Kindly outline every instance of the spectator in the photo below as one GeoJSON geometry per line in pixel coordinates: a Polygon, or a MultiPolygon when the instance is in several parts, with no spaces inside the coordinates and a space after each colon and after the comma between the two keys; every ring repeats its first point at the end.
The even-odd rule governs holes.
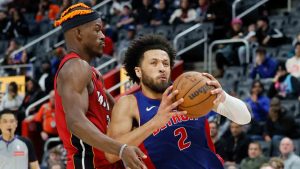
{"type": "Polygon", "coordinates": [[[270,165],[271,164],[266,163],[264,164],[259,168],[262,169],[276,169],[274,168],[270,165]]]}
{"type": "MultiPolygon", "coordinates": [[[[280,140],[285,136],[293,138],[299,138],[300,135],[299,128],[293,117],[289,116],[285,110],[281,106],[280,100],[276,97],[271,100],[269,114],[269,116],[266,123],[264,131],[264,137],[266,142],[272,141],[272,143],[275,147],[279,145],[280,140]]],[[[278,155],[278,148],[274,148],[272,154],[274,155],[278,155]]]]}
{"type": "Polygon", "coordinates": [[[159,4],[157,8],[154,11],[152,19],[150,23],[150,25],[155,26],[163,25],[167,25],[168,24],[169,16],[170,18],[170,13],[166,0],[159,0],[159,4]]]}
{"type": "Polygon", "coordinates": [[[19,64],[26,64],[27,62],[27,52],[24,50],[17,53],[14,52],[20,48],[21,48],[21,46],[18,41],[14,40],[16,39],[11,39],[8,47],[5,53],[6,57],[6,64],[10,65],[19,64]]]}
{"type": "Polygon", "coordinates": [[[190,8],[190,4],[189,0],[181,0],[180,3],[180,8],[175,10],[172,14],[169,20],[169,23],[172,24],[176,24],[189,23],[195,21],[196,17],[196,11],[194,9],[190,8]]]}
{"type": "Polygon", "coordinates": [[[48,20],[54,21],[57,17],[60,11],[60,7],[57,5],[52,3],[48,0],[40,0],[39,7],[36,17],[36,21],[37,23],[45,20],[47,21],[48,20]]]}
{"type": "Polygon", "coordinates": [[[124,5],[130,3],[127,1],[128,2],[124,2],[121,0],[113,0],[113,3],[110,9],[110,14],[113,16],[120,16],[122,13],[123,7],[124,5]]]}
{"type": "Polygon", "coordinates": [[[7,13],[3,10],[0,9],[0,31],[1,29],[0,36],[0,40],[8,39],[8,35],[7,33],[9,25],[8,24],[8,20],[9,22],[8,18],[7,13]]]}
{"type": "Polygon", "coordinates": [[[219,131],[219,126],[216,121],[211,121],[209,122],[210,134],[211,138],[215,146],[216,152],[218,154],[222,157],[225,157],[225,152],[224,148],[225,144],[224,140],[220,138],[219,131]]]}
{"type": "Polygon", "coordinates": [[[208,8],[206,13],[205,22],[213,22],[214,24],[214,28],[213,39],[223,39],[227,31],[230,24],[231,17],[231,13],[230,6],[227,1],[228,0],[210,0],[210,4],[208,8]]]}
{"type": "Polygon", "coordinates": [[[300,84],[298,80],[293,76],[289,73],[287,71],[286,67],[285,62],[280,62],[277,69],[276,75],[274,79],[274,83],[272,83],[268,92],[268,96],[271,98],[276,96],[282,99],[297,99],[300,95],[300,84]]]}
{"type": "Polygon", "coordinates": [[[152,5],[151,0],[142,0],[142,6],[136,10],[135,15],[135,20],[138,27],[144,27],[150,25],[150,23],[154,14],[155,9],[154,8],[152,5]]]}
{"type": "Polygon", "coordinates": [[[247,152],[248,146],[251,140],[247,137],[243,130],[243,127],[233,122],[231,122],[230,127],[231,136],[230,137],[225,139],[225,153],[224,160],[230,163],[235,163],[239,164],[243,158],[247,157],[247,152]]]}
{"type": "Polygon", "coordinates": [[[29,32],[28,25],[22,14],[15,8],[11,8],[9,11],[9,16],[10,14],[11,18],[9,21],[8,25],[9,25],[7,29],[8,37],[9,39],[14,38],[23,38],[29,36],[29,32]]]}
{"type": "MultiPolygon", "coordinates": [[[[214,76],[218,77],[222,77],[224,73],[224,68],[225,64],[227,66],[240,65],[239,62],[238,53],[238,49],[240,45],[241,44],[230,44],[220,49],[216,52],[216,64],[218,69],[218,73],[214,76]]],[[[243,35],[242,24],[243,24],[241,19],[236,18],[232,20],[231,24],[231,28],[229,32],[227,33],[226,38],[238,39],[242,37],[243,35]]]]}
{"type": "Polygon", "coordinates": [[[15,114],[8,110],[5,110],[1,112],[0,117],[0,129],[2,134],[0,136],[0,164],[1,168],[8,169],[14,169],[29,168],[26,166],[30,166],[30,169],[38,169],[40,168],[34,151],[34,148],[31,142],[27,139],[20,136],[15,135],[15,133],[17,126],[17,119],[15,114]]]}
{"type": "Polygon", "coordinates": [[[299,169],[300,167],[300,157],[294,153],[294,146],[293,142],[290,138],[286,137],[281,140],[279,148],[280,149],[281,157],[281,158],[284,162],[284,169],[299,169]]]}
{"type": "Polygon", "coordinates": [[[263,48],[259,48],[256,50],[255,65],[252,69],[250,75],[252,79],[261,78],[261,79],[268,78],[273,78],[275,75],[277,66],[277,62],[271,58],[271,57],[266,54],[266,50],[263,48]]]}
{"type": "Polygon", "coordinates": [[[118,60],[119,58],[120,63],[123,63],[123,61],[125,54],[126,50],[129,46],[132,40],[135,38],[136,34],[136,27],[133,25],[132,25],[127,28],[127,35],[125,39],[119,41],[117,48],[117,55],[116,53],[118,60]]]}
{"type": "Polygon", "coordinates": [[[50,168],[58,164],[58,165],[62,165],[63,163],[62,158],[63,160],[63,153],[59,147],[57,145],[55,148],[54,146],[51,150],[50,148],[49,155],[49,157],[47,162],[49,167],[50,168]]]}
{"type": "Polygon", "coordinates": [[[271,28],[269,24],[269,21],[267,17],[262,17],[257,20],[257,28],[256,35],[258,39],[259,44],[265,46],[272,46],[277,45],[281,43],[284,37],[283,33],[280,30],[271,28]]]}
{"type": "MultiPolygon", "coordinates": [[[[41,89],[37,82],[33,79],[31,78],[27,78],[26,81],[26,93],[22,104],[20,108],[21,112],[25,112],[26,108],[33,103],[43,97],[44,94],[41,89]]],[[[36,112],[37,110],[37,106],[36,108],[32,108],[30,112],[36,112]]],[[[19,121],[21,120],[19,119],[18,119],[19,121]]]]}
{"type": "Polygon", "coordinates": [[[42,105],[38,112],[36,114],[28,116],[25,120],[29,122],[33,120],[34,121],[42,124],[43,128],[42,132],[39,134],[41,134],[41,138],[45,141],[49,138],[53,137],[57,137],[58,133],[57,132],[55,118],[55,102],[54,91],[52,90],[49,95],[50,95],[49,102],[42,105]]]}
{"type": "Polygon", "coordinates": [[[54,83],[54,76],[51,71],[51,65],[50,61],[46,60],[44,61],[43,61],[41,66],[42,70],[42,74],[38,81],[39,85],[40,86],[42,91],[46,93],[49,93],[52,89],[53,91],[54,85],[53,85],[54,83]]]}
{"type": "Polygon", "coordinates": [[[288,72],[289,73],[293,76],[297,78],[300,78],[300,42],[297,42],[295,45],[295,56],[291,57],[293,58],[288,59],[286,63],[286,67],[288,72]]]}
{"type": "Polygon", "coordinates": [[[118,22],[116,25],[117,28],[122,29],[120,28],[127,29],[131,24],[132,26],[134,22],[134,18],[132,14],[132,8],[130,4],[126,4],[123,6],[123,10],[118,22]]]}
{"type": "Polygon", "coordinates": [[[242,169],[259,169],[261,165],[267,162],[268,160],[262,153],[262,149],[260,143],[258,142],[252,142],[249,144],[248,153],[248,157],[242,160],[241,165],[240,165],[242,169]]]}
{"type": "Polygon", "coordinates": [[[284,169],[284,164],[283,160],[279,159],[281,158],[276,157],[272,157],[269,161],[269,165],[272,167],[274,168],[272,169],[284,169]]]}
{"type": "Polygon", "coordinates": [[[16,82],[10,82],[8,86],[8,90],[7,95],[6,93],[2,99],[2,102],[0,104],[0,111],[7,109],[11,111],[17,111],[21,105],[23,100],[23,97],[18,94],[18,84],[17,86],[16,82]]]}
{"type": "Polygon", "coordinates": [[[209,5],[209,0],[198,0],[198,7],[196,9],[196,17],[197,15],[196,21],[199,22],[203,22],[205,19],[209,5]]]}
{"type": "Polygon", "coordinates": [[[253,81],[250,93],[251,97],[246,99],[246,102],[251,108],[254,120],[259,122],[261,121],[265,122],[268,116],[270,101],[270,99],[264,95],[264,87],[262,83],[258,80],[254,80],[256,81],[253,81]]]}

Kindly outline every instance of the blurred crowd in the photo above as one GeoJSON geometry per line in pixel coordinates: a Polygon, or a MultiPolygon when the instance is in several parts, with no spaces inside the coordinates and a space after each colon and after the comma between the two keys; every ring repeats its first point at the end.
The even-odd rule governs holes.
{"type": "MultiPolygon", "coordinates": [[[[210,41],[218,39],[244,39],[249,42],[250,58],[246,57],[246,47],[240,44],[218,45],[214,55],[216,68],[215,77],[226,80],[226,71],[232,67],[237,67],[243,70],[243,80],[238,79],[236,90],[231,91],[231,94],[244,100],[248,105],[252,113],[252,121],[250,125],[241,126],[214,115],[208,117],[210,121],[211,136],[215,144],[217,153],[224,159],[226,168],[257,169],[300,169],[300,110],[299,106],[300,94],[300,35],[289,36],[281,29],[272,25],[270,19],[272,7],[276,5],[270,3],[258,9],[258,14],[247,19],[231,18],[231,8],[232,0],[113,0],[108,12],[102,17],[103,27],[103,32],[106,36],[105,41],[104,58],[118,57],[122,56],[132,40],[138,36],[139,31],[149,28],[159,28],[163,26],[171,27],[180,25],[209,22],[214,24],[213,32],[210,36],[210,41]],[[286,55],[280,56],[273,50],[282,46],[283,44],[287,50],[286,55]],[[246,83],[245,97],[241,96],[238,91],[246,83]],[[298,105],[293,112],[285,106],[293,104],[298,105]],[[119,36],[125,32],[124,37],[119,36]]],[[[28,76],[26,68],[19,73],[13,68],[5,70],[6,75],[26,75],[25,95],[19,95],[18,90],[18,85],[15,81],[8,84],[7,91],[0,100],[0,110],[8,109],[17,113],[19,125],[17,133],[30,135],[30,131],[37,131],[40,138],[33,140],[34,145],[39,145],[37,154],[41,157],[43,153],[47,155],[43,168],[64,168],[65,153],[61,145],[51,145],[46,153],[41,148],[49,138],[57,137],[54,108],[53,80],[59,61],[66,53],[64,46],[54,47],[51,58],[41,59],[39,67],[34,68],[34,76],[28,76]],[[50,99],[44,103],[29,110],[28,116],[25,115],[25,111],[31,104],[49,94],[50,99]]],[[[37,1],[23,0],[0,1],[0,48],[4,41],[8,42],[2,52],[0,49],[0,59],[3,59],[2,65],[11,65],[31,63],[31,53],[25,50],[18,52],[14,52],[26,44],[31,37],[44,34],[53,29],[53,22],[61,12],[73,3],[71,0],[41,0],[37,1]]],[[[87,0],[84,2],[92,6],[101,2],[100,0],[87,0]]]]}

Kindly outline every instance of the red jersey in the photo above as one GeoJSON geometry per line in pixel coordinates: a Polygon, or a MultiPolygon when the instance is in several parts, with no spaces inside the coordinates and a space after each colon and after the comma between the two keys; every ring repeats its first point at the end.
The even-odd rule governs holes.
{"type": "MultiPolygon", "coordinates": [[[[80,139],[73,135],[67,127],[64,110],[62,105],[62,101],[57,91],[56,84],[58,73],[65,63],[69,60],[75,58],[80,58],[76,53],[70,53],[63,58],[59,66],[59,68],[55,77],[55,102],[57,129],[60,137],[63,142],[64,146],[67,151],[67,169],[92,169],[96,168],[107,169],[117,169],[118,167],[109,163],[106,159],[103,152],[85,143],[80,139]]],[[[104,87],[102,83],[97,76],[96,69],[92,68],[93,72],[92,77],[92,82],[94,86],[94,90],[89,96],[89,101],[88,112],[86,113],[86,117],[103,133],[107,133],[107,127],[110,116],[110,109],[107,97],[104,91],[104,87]]]]}

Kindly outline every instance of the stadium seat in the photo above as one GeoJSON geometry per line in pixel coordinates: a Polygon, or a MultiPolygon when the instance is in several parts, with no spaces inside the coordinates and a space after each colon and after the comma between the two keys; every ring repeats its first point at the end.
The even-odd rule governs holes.
{"type": "Polygon", "coordinates": [[[173,28],[170,26],[160,26],[156,28],[154,32],[156,32],[154,33],[162,36],[165,37],[170,40],[172,36],[173,32],[173,28]]]}
{"type": "Polygon", "coordinates": [[[299,157],[300,153],[300,139],[293,139],[294,147],[294,151],[299,157]]]}
{"type": "Polygon", "coordinates": [[[271,142],[261,141],[257,141],[260,143],[262,150],[263,154],[267,157],[269,157],[271,153],[271,142]]]}
{"type": "Polygon", "coordinates": [[[269,22],[271,27],[273,28],[282,29],[282,26],[288,23],[286,23],[286,18],[283,16],[272,16],[270,17],[269,18],[269,22]]]}
{"type": "Polygon", "coordinates": [[[300,115],[299,102],[298,100],[283,100],[282,99],[281,104],[290,114],[291,112],[290,116],[291,115],[294,117],[298,117],[300,115]]]}

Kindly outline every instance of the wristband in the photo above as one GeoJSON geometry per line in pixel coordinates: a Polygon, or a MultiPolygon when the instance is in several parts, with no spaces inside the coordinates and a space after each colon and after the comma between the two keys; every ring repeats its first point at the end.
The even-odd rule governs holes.
{"type": "Polygon", "coordinates": [[[122,159],[122,155],[124,150],[127,146],[127,144],[123,144],[120,149],[119,154],[119,158],[122,159]]]}

